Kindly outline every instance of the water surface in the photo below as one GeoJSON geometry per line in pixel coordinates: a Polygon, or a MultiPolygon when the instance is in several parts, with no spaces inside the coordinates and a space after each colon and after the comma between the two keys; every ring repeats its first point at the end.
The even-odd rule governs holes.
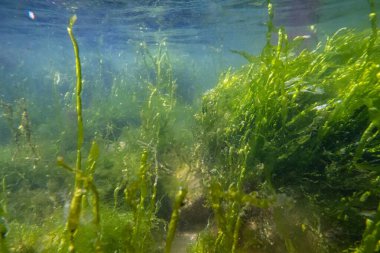
{"type": "MultiPolygon", "coordinates": [[[[221,71],[230,66],[238,66],[245,63],[242,58],[231,53],[230,49],[244,50],[253,53],[259,53],[264,43],[267,16],[266,1],[229,0],[209,1],[198,0],[186,1],[163,0],[149,1],[106,1],[94,0],[69,1],[47,0],[23,1],[4,0],[0,7],[0,67],[3,76],[9,85],[25,78],[32,80],[34,76],[42,75],[52,79],[55,71],[59,71],[62,76],[74,74],[68,72],[72,66],[72,49],[66,30],[69,17],[75,13],[79,18],[74,30],[81,49],[85,74],[97,69],[100,59],[108,65],[108,71],[125,70],[126,66],[133,66],[135,54],[139,44],[143,42],[152,47],[165,40],[169,49],[174,53],[176,58],[181,58],[191,66],[198,66],[201,71],[207,67],[207,71],[198,73],[204,77],[200,80],[205,87],[212,87],[221,71]]],[[[361,29],[369,26],[367,16],[369,9],[367,1],[361,0],[279,0],[273,1],[276,24],[285,26],[291,36],[310,34],[310,25],[315,25],[313,38],[319,40],[339,28],[345,26],[361,29]]],[[[38,85],[34,79],[29,85],[38,85]]]]}

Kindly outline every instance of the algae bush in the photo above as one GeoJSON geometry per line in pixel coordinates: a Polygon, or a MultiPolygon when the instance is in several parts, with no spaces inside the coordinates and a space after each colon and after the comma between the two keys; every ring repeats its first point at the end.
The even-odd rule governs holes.
{"type": "Polygon", "coordinates": [[[27,97],[10,101],[0,100],[2,136],[10,136],[1,140],[0,165],[1,182],[0,217],[0,252],[271,252],[380,252],[380,245],[380,134],[380,45],[374,1],[370,1],[369,30],[357,31],[343,28],[312,48],[300,48],[303,37],[289,39],[284,28],[274,26],[272,5],[269,0],[266,44],[259,56],[236,50],[231,51],[249,61],[239,69],[224,71],[216,87],[203,94],[202,100],[181,97],[165,41],[152,50],[144,43],[139,44],[137,64],[140,68],[140,78],[128,79],[126,74],[115,75],[109,93],[97,94],[96,85],[86,105],[82,106],[82,98],[89,90],[81,78],[80,48],[74,36],[76,15],[69,20],[68,32],[74,48],[76,79],[74,91],[61,98],[55,89],[50,90],[53,105],[45,108],[49,123],[39,125],[35,118],[37,104],[27,97]],[[193,236],[180,249],[176,244],[186,234],[193,236]]]}

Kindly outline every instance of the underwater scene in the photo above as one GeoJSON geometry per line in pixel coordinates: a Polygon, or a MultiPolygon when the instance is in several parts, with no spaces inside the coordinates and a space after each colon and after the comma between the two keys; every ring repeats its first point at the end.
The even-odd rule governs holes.
{"type": "Polygon", "coordinates": [[[81,253],[128,253],[161,252],[170,253],[325,253],[329,252],[362,253],[380,252],[380,31],[379,25],[380,1],[372,0],[104,0],[1,0],[0,9],[0,253],[74,252],[81,253]]]}

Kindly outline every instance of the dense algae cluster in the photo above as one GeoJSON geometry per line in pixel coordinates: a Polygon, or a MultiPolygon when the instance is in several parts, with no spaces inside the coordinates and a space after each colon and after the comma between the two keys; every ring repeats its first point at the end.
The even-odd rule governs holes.
{"type": "MultiPolygon", "coordinates": [[[[14,137],[13,142],[3,146],[1,161],[2,191],[1,252],[170,252],[176,234],[183,224],[199,223],[196,238],[188,248],[189,252],[378,252],[380,236],[380,165],[379,161],[380,143],[380,43],[372,0],[371,30],[363,32],[341,29],[313,50],[296,48],[299,38],[290,41],[283,29],[275,29],[272,24],[273,14],[270,3],[267,43],[259,57],[235,50],[250,62],[237,71],[231,70],[222,75],[216,87],[204,94],[199,111],[195,102],[192,107],[176,98],[176,85],[168,56],[163,46],[154,54],[143,46],[143,65],[154,72],[155,78],[145,82],[146,88],[126,86],[121,83],[114,84],[113,90],[125,90],[125,96],[113,93],[95,108],[95,104],[83,110],[84,117],[88,116],[88,122],[81,126],[81,77],[77,78],[76,108],[65,108],[58,116],[75,114],[79,124],[78,134],[73,130],[63,133],[59,140],[47,138],[42,128],[32,131],[33,118],[28,117],[26,104],[22,104],[20,125],[15,122],[11,103],[1,101],[1,109],[14,137]],[[128,105],[141,113],[125,119],[123,108],[115,106],[120,100],[130,101],[128,105]],[[67,171],[59,171],[53,157],[59,154],[58,164],[67,171]],[[82,147],[89,159],[82,164],[82,147]],[[273,33],[278,35],[277,45],[272,44],[273,33]],[[70,195],[61,188],[70,189],[74,189],[70,195]],[[75,175],[74,184],[68,171],[75,175]],[[89,136],[97,141],[89,144],[89,136]],[[201,213],[207,217],[203,220],[198,217],[201,213]],[[96,113],[102,109],[109,114],[96,113]],[[135,99],[136,93],[144,99],[135,99]],[[90,151],[84,149],[91,145],[90,151]]],[[[55,127],[58,121],[51,120],[51,125],[55,127]]],[[[80,62],[75,67],[80,74],[80,62]]],[[[73,29],[73,18],[68,28],[73,29]]]]}
{"type": "Polygon", "coordinates": [[[202,245],[195,247],[209,252],[228,252],[240,247],[250,253],[256,248],[264,248],[269,252],[338,252],[348,247],[347,251],[366,252],[378,252],[378,229],[379,215],[377,209],[379,201],[379,131],[380,109],[379,91],[380,87],[380,45],[377,39],[376,16],[373,12],[370,16],[372,24],[372,33],[359,33],[343,28],[313,50],[304,50],[295,56],[291,51],[292,44],[280,28],[277,46],[272,46],[269,40],[261,55],[256,57],[241,53],[251,62],[234,73],[228,72],[222,76],[218,86],[204,96],[202,112],[197,115],[202,128],[202,156],[207,168],[203,172],[208,201],[214,212],[218,233],[211,244],[206,247],[202,245]],[[365,229],[362,245],[357,246],[361,238],[361,232],[365,229]],[[254,196],[257,202],[251,202],[254,196]]]}
{"type": "MultiPolygon", "coordinates": [[[[233,247],[236,226],[246,226],[269,214],[278,234],[270,236],[283,238],[287,252],[334,252],[360,239],[366,217],[375,223],[367,226],[368,230],[374,229],[377,218],[374,219],[379,199],[379,136],[380,102],[379,98],[380,80],[380,54],[376,28],[372,34],[359,34],[346,29],[342,29],[313,51],[304,50],[298,55],[292,55],[285,35],[280,33],[280,43],[275,47],[269,46],[260,57],[251,57],[251,62],[235,73],[227,72],[216,88],[204,96],[202,111],[198,116],[203,132],[202,140],[204,160],[209,167],[204,173],[210,201],[216,214],[216,219],[221,237],[217,252],[226,247],[233,247]],[[261,200],[265,199],[269,202],[267,210],[254,210],[262,205],[242,201],[245,196],[254,194],[261,200]],[[240,196],[232,202],[220,192],[240,196]],[[363,211],[373,210],[371,214],[363,211]]],[[[246,232],[265,245],[260,231],[254,229],[246,232]]],[[[255,247],[256,242],[243,237],[243,245],[255,247]]],[[[277,253],[277,248],[268,251],[277,253]]]]}

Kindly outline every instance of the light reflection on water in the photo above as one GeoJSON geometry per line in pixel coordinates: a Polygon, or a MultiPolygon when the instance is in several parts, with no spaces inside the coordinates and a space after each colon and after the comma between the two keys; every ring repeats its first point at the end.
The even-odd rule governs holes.
{"type": "MultiPolygon", "coordinates": [[[[266,0],[223,0],[205,1],[201,0],[181,1],[167,0],[143,1],[117,0],[119,1],[97,0],[66,1],[48,0],[23,1],[3,0],[0,9],[0,67],[8,76],[10,80],[19,73],[24,73],[27,77],[37,76],[42,72],[46,74],[54,69],[64,74],[71,65],[72,57],[72,49],[66,32],[66,28],[69,17],[75,13],[78,17],[75,32],[83,55],[84,71],[96,67],[101,58],[118,71],[132,65],[135,60],[135,53],[142,40],[152,47],[165,39],[169,49],[175,57],[206,71],[200,75],[208,75],[206,86],[212,86],[216,81],[220,72],[230,66],[238,66],[245,63],[244,59],[230,52],[231,49],[242,50],[252,53],[259,53],[264,44],[267,18],[266,0]],[[33,18],[29,15],[33,12],[33,18]]],[[[310,34],[310,25],[316,25],[316,29],[312,35],[313,40],[320,40],[326,35],[343,26],[362,28],[369,27],[368,17],[369,7],[367,1],[349,0],[342,1],[334,0],[273,0],[276,25],[284,25],[291,37],[310,34]]]]}

